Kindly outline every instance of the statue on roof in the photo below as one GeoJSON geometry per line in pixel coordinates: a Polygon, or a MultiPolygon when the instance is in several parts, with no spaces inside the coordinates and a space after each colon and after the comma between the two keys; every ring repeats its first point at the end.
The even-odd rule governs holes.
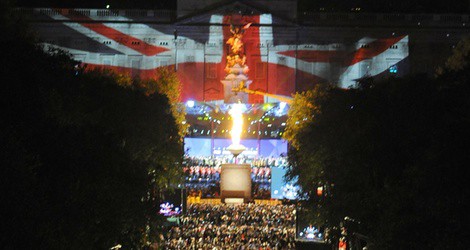
{"type": "Polygon", "coordinates": [[[224,102],[229,103],[236,103],[240,102],[244,103],[248,102],[248,93],[237,93],[232,90],[235,89],[242,89],[247,88],[252,81],[249,79],[247,74],[249,70],[247,65],[244,45],[243,40],[243,36],[246,30],[250,27],[252,23],[247,23],[243,21],[243,17],[237,14],[231,15],[230,26],[231,37],[226,40],[227,47],[226,66],[224,70],[226,74],[225,78],[221,81],[224,86],[224,102]]]}
{"type": "Polygon", "coordinates": [[[230,72],[230,68],[237,64],[241,66],[241,67],[245,66],[246,58],[244,49],[244,45],[242,40],[245,30],[249,28],[252,23],[249,23],[243,26],[239,25],[236,25],[232,23],[230,27],[230,31],[232,35],[226,42],[229,46],[227,58],[227,64],[225,70],[228,74],[230,72]]]}

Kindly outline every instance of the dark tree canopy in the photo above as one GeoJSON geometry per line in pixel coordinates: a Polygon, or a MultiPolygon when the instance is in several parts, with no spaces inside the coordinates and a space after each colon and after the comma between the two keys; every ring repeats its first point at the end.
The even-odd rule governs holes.
{"type": "Polygon", "coordinates": [[[419,76],[375,82],[369,79],[360,83],[358,89],[341,90],[333,87],[319,87],[314,91],[302,94],[295,98],[294,103],[306,99],[314,108],[307,109],[303,106],[294,106],[291,111],[285,137],[293,143],[289,153],[289,159],[292,165],[290,176],[297,176],[303,189],[310,194],[310,206],[317,215],[318,222],[336,226],[345,216],[361,221],[361,225],[356,232],[370,236],[376,245],[385,249],[452,249],[465,248],[469,240],[466,224],[469,218],[467,201],[469,196],[468,172],[470,140],[470,98],[468,40],[466,38],[457,48],[437,78],[419,76]],[[319,185],[327,189],[320,198],[314,193],[319,185]]]}
{"type": "Polygon", "coordinates": [[[1,107],[0,136],[2,147],[0,151],[0,183],[3,193],[1,200],[2,208],[2,229],[1,245],[6,248],[17,249],[107,249],[119,243],[126,248],[139,248],[155,239],[158,222],[156,203],[160,190],[181,178],[179,165],[182,155],[181,132],[171,111],[172,107],[167,96],[157,93],[148,93],[141,81],[101,70],[87,71],[65,53],[54,49],[45,52],[43,48],[35,44],[34,38],[7,9],[2,6],[0,47],[5,48],[0,59],[1,107]]]}
{"type": "MultiPolygon", "coordinates": [[[[405,13],[467,13],[470,9],[470,2],[463,0],[458,0],[442,1],[438,2],[434,1],[418,0],[414,1],[400,0],[385,0],[381,1],[363,0],[344,1],[342,0],[297,0],[297,6],[299,13],[307,11],[342,12],[349,12],[354,11],[367,12],[390,13],[390,12],[405,13]]],[[[177,0],[139,0],[135,1],[117,0],[90,0],[86,1],[80,0],[16,0],[15,2],[18,6],[25,7],[44,7],[67,8],[105,8],[108,4],[113,9],[156,9],[177,10],[177,0]]],[[[219,2],[231,2],[226,0],[222,0],[219,2]]],[[[249,3],[249,0],[244,0],[249,3]]]]}

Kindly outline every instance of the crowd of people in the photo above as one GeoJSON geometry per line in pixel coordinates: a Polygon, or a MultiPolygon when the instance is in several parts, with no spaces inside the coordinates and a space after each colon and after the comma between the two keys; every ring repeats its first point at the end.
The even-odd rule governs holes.
{"type": "MultiPolygon", "coordinates": [[[[220,198],[219,190],[220,191],[220,182],[213,183],[201,182],[199,183],[186,183],[186,187],[188,188],[188,197],[211,198],[220,198]]],[[[269,184],[263,183],[252,183],[252,198],[257,199],[271,199],[271,189],[269,184]]]]}
{"type": "Polygon", "coordinates": [[[170,228],[166,234],[165,241],[165,249],[223,250],[227,249],[236,250],[249,250],[253,249],[258,250],[295,249],[295,205],[266,205],[249,203],[245,204],[232,205],[226,204],[217,205],[201,204],[191,204],[188,209],[187,213],[181,219],[180,225],[175,225],[170,228]]]}

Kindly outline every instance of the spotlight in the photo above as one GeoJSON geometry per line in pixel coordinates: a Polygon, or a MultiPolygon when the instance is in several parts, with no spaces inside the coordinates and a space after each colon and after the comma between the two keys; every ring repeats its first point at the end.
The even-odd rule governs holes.
{"type": "Polygon", "coordinates": [[[284,102],[280,102],[279,105],[280,110],[282,110],[286,107],[286,103],[284,102]]]}
{"type": "Polygon", "coordinates": [[[186,103],[187,107],[191,108],[194,107],[195,103],[193,100],[188,100],[186,103]]]}

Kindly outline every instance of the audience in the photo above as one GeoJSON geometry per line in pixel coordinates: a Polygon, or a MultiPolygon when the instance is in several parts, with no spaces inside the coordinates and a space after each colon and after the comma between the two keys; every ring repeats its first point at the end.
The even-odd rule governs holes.
{"type": "Polygon", "coordinates": [[[295,249],[295,205],[269,205],[253,204],[249,204],[230,205],[226,204],[217,205],[201,204],[191,204],[188,209],[187,213],[182,217],[180,225],[171,227],[166,234],[165,241],[165,249],[224,250],[268,250],[295,249]]]}

